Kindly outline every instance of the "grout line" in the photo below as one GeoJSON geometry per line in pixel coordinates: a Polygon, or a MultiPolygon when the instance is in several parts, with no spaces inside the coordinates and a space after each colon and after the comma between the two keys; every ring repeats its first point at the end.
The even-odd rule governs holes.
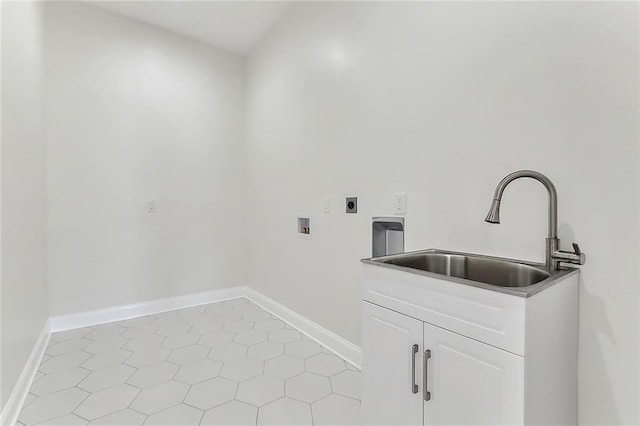
{"type": "MultiPolygon", "coordinates": [[[[205,410],[201,408],[195,406],[183,401],[181,404],[183,404],[195,409],[205,412],[210,410],[214,408],[216,407],[213,407],[205,410]]],[[[223,405],[225,404],[220,404],[223,405]]],[[[217,406],[218,407],[221,405],[217,406]]]]}
{"type": "Polygon", "coordinates": [[[357,398],[356,398],[346,395],[340,393],[334,392],[335,395],[341,396],[358,402],[359,403],[361,403],[361,400],[357,398]]]}
{"type": "MultiPolygon", "coordinates": [[[[68,413],[64,415],[73,415],[78,417],[88,422],[90,422],[92,421],[88,419],[81,416],[76,413],[72,412],[68,413]]],[[[58,416],[61,417],[63,416],[58,416]]]]}
{"type": "MultiPolygon", "coordinates": [[[[145,422],[147,417],[148,419],[149,415],[136,409],[129,406],[128,406],[123,409],[119,410],[120,411],[124,410],[125,409],[129,409],[137,413],[144,415],[146,417],[145,420],[145,422]]],[[[111,414],[113,414],[112,412],[111,414]]],[[[137,399],[137,396],[136,397],[137,399]]],[[[134,399],[135,401],[135,398],[134,399]]],[[[131,403],[130,404],[131,406],[131,403]]]]}
{"type": "MultiPolygon", "coordinates": [[[[68,414],[72,414],[77,415],[75,412],[75,410],[81,406],[92,394],[92,393],[86,391],[81,389],[76,386],[73,386],[77,389],[87,394],[85,398],[72,409],[68,414]]],[[[78,415],[78,417],[85,419],[84,418],[84,417],[78,415]]],[[[88,421],[90,420],[84,419],[88,421]]]]}
{"type": "Polygon", "coordinates": [[[201,413],[202,412],[198,421],[198,426],[200,426],[204,417],[204,416],[206,412],[207,411],[203,410],[200,409],[201,413]]]}
{"type": "MultiPolygon", "coordinates": [[[[187,384],[188,386],[188,388],[184,395],[180,404],[184,404],[189,405],[185,403],[186,397],[188,396],[192,389],[193,385],[187,384]]],[[[179,383],[183,383],[178,381],[177,381],[179,383]]],[[[196,408],[195,406],[194,408],[196,408]]]]}
{"type": "Polygon", "coordinates": [[[312,426],[315,426],[315,420],[313,407],[311,403],[309,403],[309,408],[311,416],[312,424],[312,426]]]}
{"type": "Polygon", "coordinates": [[[255,421],[254,425],[257,426],[259,415],[261,407],[258,407],[256,411],[255,417],[255,421]]]}

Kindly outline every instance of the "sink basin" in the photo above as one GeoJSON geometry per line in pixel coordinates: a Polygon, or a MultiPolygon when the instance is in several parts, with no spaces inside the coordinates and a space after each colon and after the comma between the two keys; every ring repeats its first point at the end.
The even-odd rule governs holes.
{"type": "Polygon", "coordinates": [[[504,287],[522,287],[531,285],[547,279],[550,275],[546,270],[525,264],[487,258],[468,255],[452,254],[440,252],[424,252],[415,254],[410,254],[389,259],[381,262],[405,267],[484,283],[504,287]]]}
{"type": "Polygon", "coordinates": [[[550,272],[541,264],[532,262],[467,253],[463,253],[434,249],[418,251],[361,260],[365,263],[393,269],[411,273],[418,274],[523,297],[529,297],[558,282],[561,277],[576,271],[574,268],[568,268],[564,267],[557,271],[550,272]]]}

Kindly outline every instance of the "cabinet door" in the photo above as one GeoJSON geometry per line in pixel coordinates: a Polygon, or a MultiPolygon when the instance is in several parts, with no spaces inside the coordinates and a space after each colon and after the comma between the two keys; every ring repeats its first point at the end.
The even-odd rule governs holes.
{"type": "Polygon", "coordinates": [[[422,387],[422,352],[423,322],[367,302],[363,302],[362,387],[362,425],[423,425],[422,387]],[[413,345],[417,345],[415,355],[413,345]]]}
{"type": "Polygon", "coordinates": [[[425,360],[426,368],[425,382],[426,390],[430,392],[430,401],[424,400],[424,425],[514,425],[523,423],[524,373],[524,359],[517,355],[443,329],[424,323],[424,350],[430,350],[431,357],[425,360]]]}

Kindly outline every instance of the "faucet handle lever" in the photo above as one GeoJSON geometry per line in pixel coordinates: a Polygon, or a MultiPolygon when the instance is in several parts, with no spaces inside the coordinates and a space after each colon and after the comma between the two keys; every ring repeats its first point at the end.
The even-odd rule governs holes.
{"type": "Polygon", "coordinates": [[[582,253],[580,248],[578,244],[576,243],[572,243],[572,244],[574,251],[574,256],[571,256],[570,263],[581,265],[584,265],[586,261],[586,254],[582,253]]]}
{"type": "Polygon", "coordinates": [[[552,258],[558,262],[568,263],[580,265],[584,265],[586,261],[586,255],[581,250],[577,243],[573,243],[573,252],[569,251],[559,250],[555,250],[552,254],[552,258]]]}

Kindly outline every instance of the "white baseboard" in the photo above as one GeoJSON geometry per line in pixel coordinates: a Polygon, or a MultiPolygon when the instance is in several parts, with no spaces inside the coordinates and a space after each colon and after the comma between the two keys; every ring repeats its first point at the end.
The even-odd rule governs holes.
{"type": "Polygon", "coordinates": [[[0,415],[0,425],[14,426],[17,421],[20,411],[25,401],[49,341],[51,334],[51,323],[48,319],[44,325],[42,330],[23,369],[13,390],[9,397],[5,406],[0,415]]]}
{"type": "Polygon", "coordinates": [[[320,344],[326,347],[353,365],[360,369],[361,365],[362,353],[361,348],[314,322],[281,304],[257,291],[252,288],[246,287],[246,291],[245,296],[255,303],[273,314],[308,336],[320,344]]]}
{"type": "Polygon", "coordinates": [[[179,309],[213,303],[244,296],[247,288],[243,286],[237,286],[228,288],[161,299],[157,299],[133,304],[117,306],[74,314],[59,316],[51,318],[52,332],[57,332],[129,319],[179,309]]]}

